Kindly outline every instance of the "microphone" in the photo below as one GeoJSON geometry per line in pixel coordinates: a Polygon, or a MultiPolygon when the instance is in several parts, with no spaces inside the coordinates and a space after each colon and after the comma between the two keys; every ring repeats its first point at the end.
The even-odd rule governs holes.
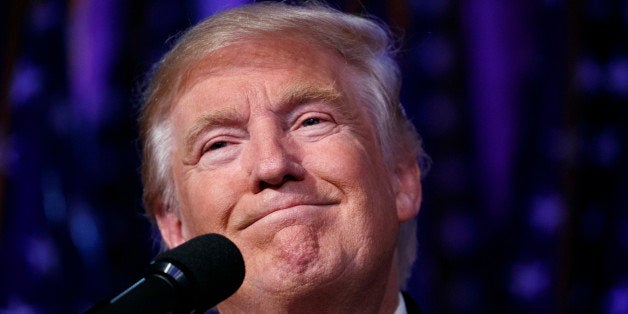
{"type": "Polygon", "coordinates": [[[110,300],[101,301],[85,313],[189,313],[193,311],[202,313],[232,295],[242,284],[245,273],[244,261],[240,252],[233,242],[221,235],[215,234],[207,234],[192,239],[173,249],[157,255],[151,263],[144,277],[126,290],[110,300]]]}

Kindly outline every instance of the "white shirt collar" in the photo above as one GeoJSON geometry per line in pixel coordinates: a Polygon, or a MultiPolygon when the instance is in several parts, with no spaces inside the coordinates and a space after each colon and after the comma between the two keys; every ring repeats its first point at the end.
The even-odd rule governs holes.
{"type": "Polygon", "coordinates": [[[407,314],[407,310],[404,299],[401,293],[399,293],[398,296],[399,296],[399,300],[397,308],[394,314],[407,314]]]}

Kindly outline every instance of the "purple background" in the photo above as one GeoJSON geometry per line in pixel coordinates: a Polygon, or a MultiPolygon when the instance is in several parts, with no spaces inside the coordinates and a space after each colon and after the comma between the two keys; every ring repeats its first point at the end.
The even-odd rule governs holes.
{"type": "MultiPolygon", "coordinates": [[[[365,1],[332,1],[335,6],[349,12],[367,11],[390,24],[403,38],[401,62],[404,73],[403,102],[422,136],[435,165],[424,182],[424,203],[419,218],[419,258],[408,290],[427,313],[628,313],[628,1],[500,0],[417,0],[365,1]]],[[[43,0],[37,1],[5,1],[0,4],[0,60],[1,64],[0,147],[0,313],[78,313],[133,283],[157,250],[152,229],[142,215],[136,122],[139,92],[144,75],[172,43],[172,36],[210,14],[247,1],[204,1],[43,0]]]]}

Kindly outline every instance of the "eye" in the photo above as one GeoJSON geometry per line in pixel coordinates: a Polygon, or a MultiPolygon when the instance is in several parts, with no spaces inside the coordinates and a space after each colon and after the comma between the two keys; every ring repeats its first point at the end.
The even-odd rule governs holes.
{"type": "Polygon", "coordinates": [[[325,132],[336,125],[335,121],[330,113],[325,112],[321,110],[310,110],[312,111],[305,112],[296,118],[292,125],[291,130],[299,132],[306,135],[315,135],[325,132]]]}
{"type": "Polygon", "coordinates": [[[219,142],[215,142],[210,145],[209,146],[206,150],[207,151],[211,151],[220,149],[225,147],[229,144],[225,141],[217,141],[219,142]]]}
{"type": "Polygon", "coordinates": [[[245,131],[239,128],[231,128],[227,127],[213,130],[197,140],[197,145],[194,149],[195,156],[198,164],[209,169],[227,164],[237,158],[241,150],[242,144],[246,141],[247,135],[245,131]]]}
{"type": "Polygon", "coordinates": [[[305,120],[300,124],[304,127],[315,125],[320,123],[321,121],[321,119],[319,118],[309,118],[305,120]]]}

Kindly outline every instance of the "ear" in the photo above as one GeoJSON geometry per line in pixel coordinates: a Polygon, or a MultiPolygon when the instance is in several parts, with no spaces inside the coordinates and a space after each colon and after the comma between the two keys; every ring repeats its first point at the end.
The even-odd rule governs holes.
{"type": "Polygon", "coordinates": [[[421,182],[421,172],[418,163],[413,160],[411,161],[405,161],[398,164],[395,170],[396,177],[398,185],[397,187],[396,200],[397,214],[399,222],[405,222],[414,218],[418,214],[422,199],[421,182]]]}
{"type": "Polygon", "coordinates": [[[182,223],[176,211],[163,209],[160,208],[156,214],[156,219],[157,225],[159,229],[163,240],[168,247],[169,248],[173,248],[181,244],[185,241],[183,237],[182,227],[182,223]]]}

